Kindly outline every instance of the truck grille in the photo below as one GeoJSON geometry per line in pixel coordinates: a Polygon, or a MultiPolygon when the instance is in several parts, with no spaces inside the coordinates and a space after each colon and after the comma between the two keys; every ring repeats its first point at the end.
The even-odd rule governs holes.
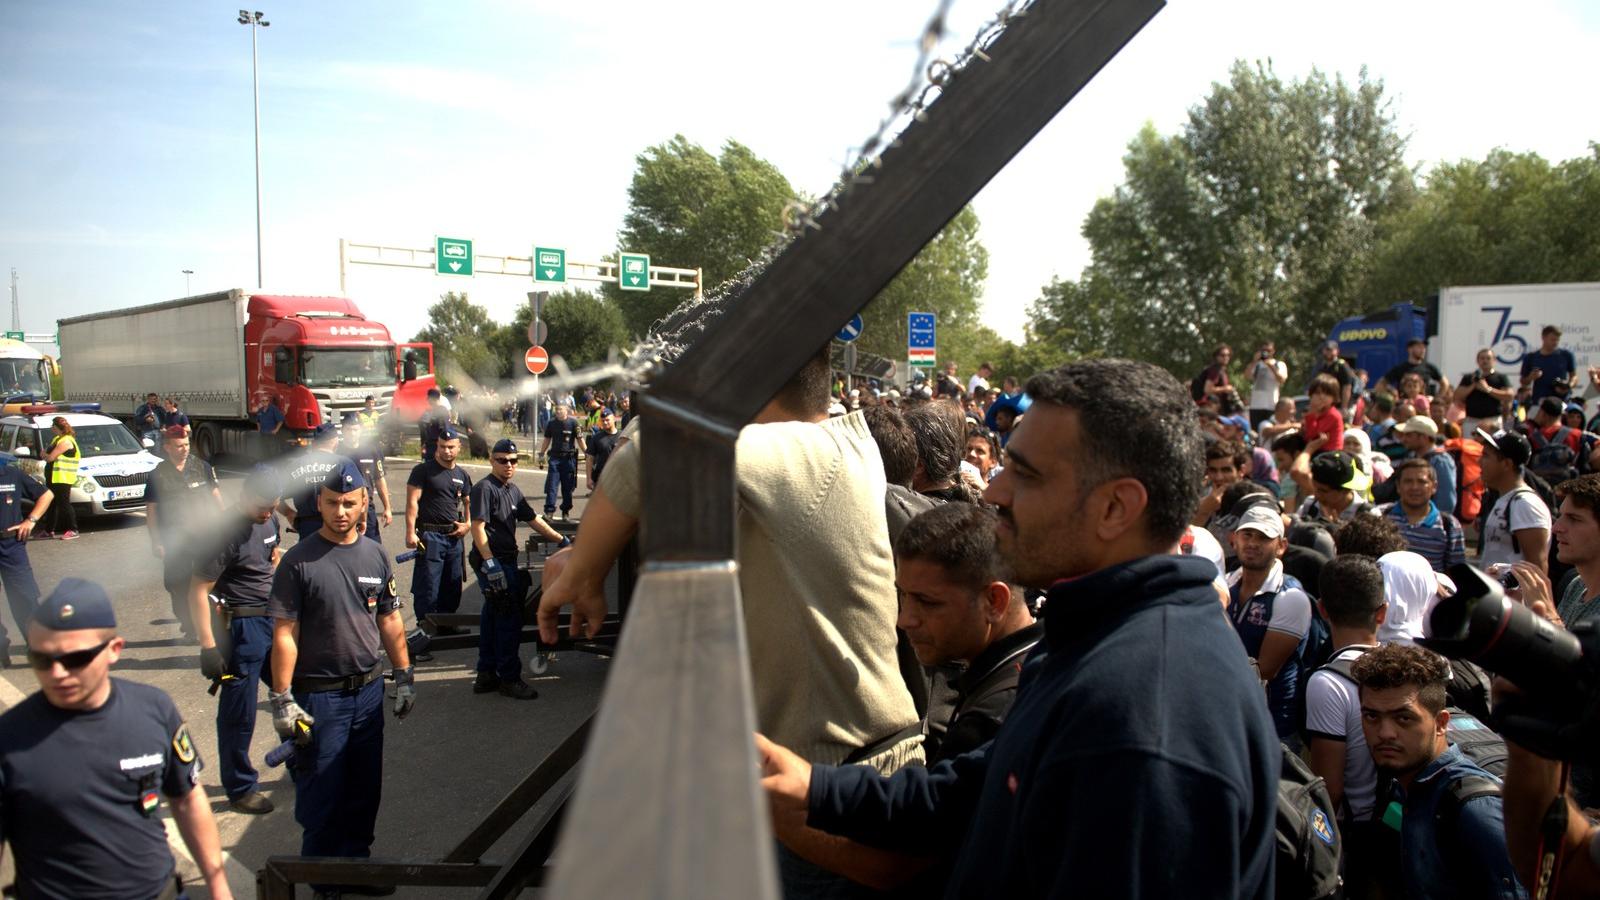
{"type": "MultiPolygon", "coordinates": [[[[112,488],[132,486],[145,484],[149,473],[138,473],[130,475],[118,475],[108,474],[92,476],[100,486],[112,488]]],[[[141,499],[138,504],[142,505],[143,501],[141,499]]]]}

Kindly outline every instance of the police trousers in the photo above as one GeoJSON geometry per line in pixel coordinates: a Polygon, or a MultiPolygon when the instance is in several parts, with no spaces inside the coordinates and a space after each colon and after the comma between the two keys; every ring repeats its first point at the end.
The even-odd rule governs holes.
{"type": "Polygon", "coordinates": [[[419,624],[433,613],[455,613],[460,607],[463,576],[463,538],[423,531],[419,536],[421,551],[414,560],[412,588],[415,614],[419,624]]]}
{"type": "Polygon", "coordinates": [[[187,638],[195,633],[189,606],[193,561],[184,539],[166,538],[163,560],[163,580],[173,614],[187,638]]]}
{"type": "Polygon", "coordinates": [[[226,671],[235,677],[222,683],[216,717],[220,778],[229,799],[233,800],[257,790],[258,774],[250,761],[249,753],[257,716],[258,682],[268,682],[270,657],[273,635],[273,619],[269,616],[232,618],[228,628],[230,651],[226,671]]]}
{"type": "Polygon", "coordinates": [[[385,680],[380,678],[358,689],[325,691],[293,691],[296,702],[313,718],[311,746],[296,748],[290,773],[296,786],[295,819],[303,828],[302,856],[368,857],[375,834],[375,825],[381,799],[385,680]]]}
{"type": "Polygon", "coordinates": [[[494,674],[504,681],[521,680],[522,663],[519,653],[523,613],[530,583],[528,574],[518,569],[516,554],[496,557],[507,577],[509,590],[502,596],[489,591],[482,570],[483,563],[474,553],[471,563],[485,598],[480,612],[479,651],[476,671],[480,674],[494,674]]]}
{"type": "MultiPolygon", "coordinates": [[[[17,626],[19,642],[25,640],[27,626],[38,604],[40,593],[27,555],[25,542],[6,537],[0,539],[0,582],[3,586],[14,622],[17,626]]],[[[10,640],[2,619],[0,619],[0,653],[9,646],[10,640]]]]}
{"type": "Polygon", "coordinates": [[[569,513],[573,506],[573,494],[576,488],[577,470],[577,462],[576,455],[558,455],[552,454],[547,461],[548,470],[545,485],[545,500],[544,511],[547,515],[557,509],[557,489],[561,494],[561,512],[569,513]]]}

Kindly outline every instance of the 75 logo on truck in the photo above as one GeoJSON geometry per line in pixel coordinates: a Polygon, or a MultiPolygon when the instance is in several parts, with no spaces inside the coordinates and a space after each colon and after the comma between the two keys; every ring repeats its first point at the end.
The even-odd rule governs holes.
{"type": "Polygon", "coordinates": [[[1515,320],[1511,318],[1513,311],[1511,306],[1483,306],[1481,312],[1492,315],[1498,314],[1499,319],[1492,338],[1489,342],[1497,361],[1503,365],[1518,365],[1528,351],[1528,340],[1515,332],[1518,327],[1530,325],[1529,320],[1515,320]]]}

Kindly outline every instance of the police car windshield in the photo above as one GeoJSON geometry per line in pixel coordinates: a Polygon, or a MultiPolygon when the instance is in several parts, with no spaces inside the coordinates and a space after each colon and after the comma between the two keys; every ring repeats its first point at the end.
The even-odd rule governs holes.
{"type": "MultiPolygon", "coordinates": [[[[106,424],[74,425],[75,435],[83,457],[129,454],[137,453],[144,448],[126,427],[120,424],[106,424]]],[[[44,434],[46,445],[49,440],[49,434],[44,434]]]]}
{"type": "Polygon", "coordinates": [[[367,386],[391,384],[395,381],[395,359],[393,348],[352,349],[302,348],[300,353],[301,383],[309,387],[367,386]]]}
{"type": "Polygon", "coordinates": [[[41,360],[17,359],[0,359],[0,392],[8,396],[23,393],[32,394],[38,400],[48,399],[48,380],[43,373],[45,363],[41,360]]]}

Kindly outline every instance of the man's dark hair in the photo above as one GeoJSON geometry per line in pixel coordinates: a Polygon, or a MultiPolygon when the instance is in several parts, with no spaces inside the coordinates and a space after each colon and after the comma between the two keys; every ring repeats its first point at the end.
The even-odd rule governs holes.
{"type": "MultiPolygon", "coordinates": [[[[648,338],[656,344],[656,356],[664,363],[672,364],[709,329],[742,296],[741,291],[755,280],[761,269],[760,265],[753,265],[702,298],[687,300],[652,325],[648,338]]],[[[829,359],[830,343],[825,343],[773,398],[784,410],[803,415],[824,414],[829,406],[832,375],[829,359]]]]}
{"type": "Polygon", "coordinates": [[[1392,413],[1395,405],[1395,397],[1387,392],[1377,392],[1371,395],[1370,402],[1376,409],[1385,414],[1392,413]]]}
{"type": "Polygon", "coordinates": [[[1558,505],[1570,498],[1575,505],[1586,509],[1593,515],[1600,516],[1600,473],[1591,473],[1561,482],[1554,490],[1558,505]]]}
{"type": "Polygon", "coordinates": [[[1202,441],[1189,391],[1168,372],[1151,364],[1123,359],[1097,359],[1078,362],[1037,374],[1028,380],[1026,392],[1034,401],[1053,404],[1076,411],[1079,425],[1078,472],[1081,492],[1118,478],[1131,477],[1143,484],[1148,496],[1144,531],[1152,540],[1177,543],[1197,510],[1204,480],[1202,441]]]}
{"type": "Polygon", "coordinates": [[[1354,515],[1333,535],[1339,555],[1357,554],[1376,559],[1389,553],[1408,549],[1408,544],[1395,523],[1387,515],[1375,515],[1362,512],[1354,515]]]}
{"type": "Polygon", "coordinates": [[[1237,468],[1243,471],[1248,467],[1250,460],[1250,453],[1239,441],[1223,440],[1207,445],[1204,451],[1204,458],[1207,463],[1220,459],[1231,459],[1237,468]]]}
{"type": "Polygon", "coordinates": [[[942,402],[930,402],[913,407],[905,415],[906,424],[914,436],[918,458],[922,464],[926,480],[931,484],[940,485],[957,478],[965,444],[965,421],[960,409],[953,404],[942,402]]]}
{"type": "Polygon", "coordinates": [[[1552,325],[1544,325],[1541,330],[1541,337],[1553,334],[1559,337],[1563,334],[1561,330],[1558,326],[1552,325]]]}
{"type": "Polygon", "coordinates": [[[1302,452],[1306,450],[1307,444],[1302,434],[1298,430],[1281,435],[1274,440],[1270,449],[1274,452],[1282,452],[1292,457],[1296,457],[1302,452]]]}
{"type": "Polygon", "coordinates": [[[1408,686],[1417,686],[1419,703],[1431,714],[1438,714],[1446,706],[1446,685],[1450,678],[1450,666],[1442,656],[1423,648],[1400,644],[1388,644],[1366,652],[1353,663],[1351,676],[1364,689],[1383,690],[1408,686]]]}
{"type": "Polygon", "coordinates": [[[1418,345],[1426,346],[1427,342],[1425,339],[1418,337],[1413,337],[1407,341],[1405,346],[1408,349],[1413,346],[1418,345]]]}
{"type": "Polygon", "coordinates": [[[1324,394],[1333,397],[1336,403],[1341,399],[1342,390],[1339,382],[1332,374],[1320,373],[1314,377],[1308,388],[1308,395],[1324,394]]]}
{"type": "Polygon", "coordinates": [[[895,542],[894,551],[897,560],[918,560],[935,563],[944,569],[950,580],[975,590],[995,581],[1007,581],[998,552],[995,529],[997,518],[991,507],[966,503],[947,503],[921,513],[910,520],[895,542]]]}
{"type": "Polygon", "coordinates": [[[1247,497],[1262,498],[1263,503],[1270,503],[1275,512],[1278,508],[1277,498],[1259,484],[1246,478],[1242,478],[1224,490],[1219,509],[1236,515],[1244,512],[1239,503],[1247,497]]]}
{"type": "Polygon", "coordinates": [[[825,413],[830,403],[831,371],[829,360],[829,347],[825,344],[779,391],[774,398],[784,409],[800,414],[813,415],[825,413]]]}
{"type": "Polygon", "coordinates": [[[901,413],[890,405],[877,405],[864,408],[862,413],[872,437],[878,446],[888,483],[909,488],[913,479],[917,457],[915,438],[901,413]]]}
{"type": "Polygon", "coordinates": [[[1404,472],[1412,470],[1421,470],[1437,483],[1437,475],[1428,461],[1422,458],[1413,458],[1404,460],[1394,465],[1392,477],[1397,483],[1404,472]]]}
{"type": "Polygon", "coordinates": [[[1320,600],[1332,625],[1349,628],[1375,628],[1377,610],[1385,605],[1384,582],[1381,569],[1373,558],[1356,554],[1340,554],[1324,566],[1319,577],[1320,600]]]}

